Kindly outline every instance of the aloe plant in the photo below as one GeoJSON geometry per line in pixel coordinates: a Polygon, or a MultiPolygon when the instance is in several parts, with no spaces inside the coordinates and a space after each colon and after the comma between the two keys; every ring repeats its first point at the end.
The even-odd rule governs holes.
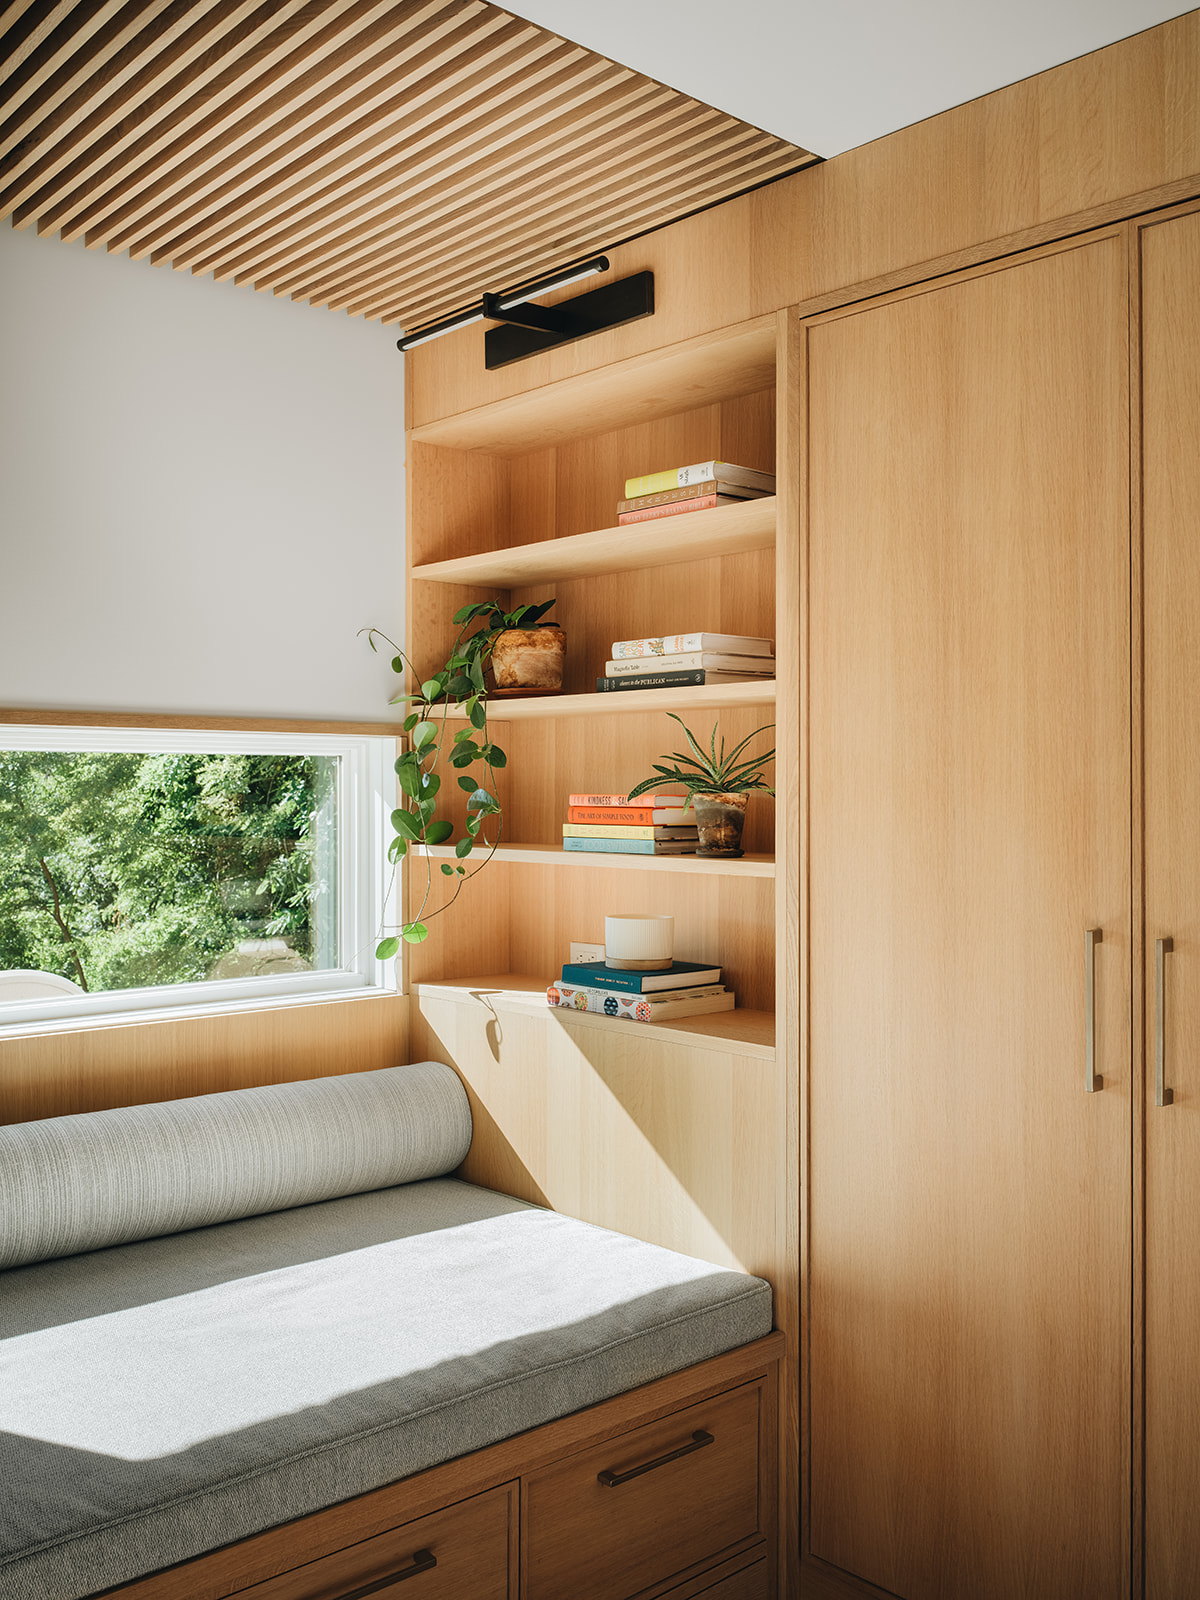
{"type": "Polygon", "coordinates": [[[763,771],[776,754],[774,748],[762,755],[742,760],[742,754],[753,739],[774,727],[772,723],[755,730],[727,753],[724,736],[717,747],[718,724],[713,725],[707,751],[676,713],[667,713],[684,730],[691,752],[672,752],[673,766],[662,762],[652,763],[656,775],[643,781],[629,791],[628,799],[659,788],[665,780],[687,789],[689,805],[693,794],[710,794],[763,792],[774,795],[775,791],[763,778],[763,771]]]}
{"type": "MultiPolygon", "coordinates": [[[[452,906],[466,881],[488,864],[499,842],[504,818],[494,775],[508,764],[504,750],[490,738],[487,716],[488,689],[485,668],[496,640],[506,630],[537,627],[555,602],[551,600],[506,612],[498,600],[464,606],[453,616],[460,629],[444,665],[421,685],[419,693],[399,693],[388,703],[413,705],[402,726],[410,742],[394,764],[403,802],[390,815],[394,836],[387,851],[393,872],[414,847],[424,846],[425,885],[417,913],[393,935],[382,930],[375,954],[380,961],[396,956],[402,942],[419,943],[428,938],[428,920],[452,906]],[[468,796],[466,828],[456,841],[453,821],[438,815],[442,777],[436,769],[445,750],[459,786],[468,796]],[[453,841],[457,861],[440,863],[441,874],[457,879],[454,893],[439,911],[426,916],[434,880],[429,847],[453,841]],[[460,707],[468,722],[449,737],[450,708],[460,707]],[[464,864],[478,846],[488,850],[472,871],[464,864]],[[482,832],[488,819],[495,818],[496,833],[490,841],[482,832]],[[484,624],[468,636],[472,622],[484,624]]],[[[404,651],[379,629],[363,629],[373,650],[378,650],[377,639],[392,647],[392,671],[418,677],[404,651]]]]}

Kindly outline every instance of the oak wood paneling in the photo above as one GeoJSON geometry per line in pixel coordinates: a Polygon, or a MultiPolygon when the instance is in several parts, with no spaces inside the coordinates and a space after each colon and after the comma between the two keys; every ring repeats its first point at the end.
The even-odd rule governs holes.
{"type": "Polygon", "coordinates": [[[1194,1592],[1200,1565],[1200,1535],[1194,1514],[1200,1490],[1200,1357],[1195,1336],[1200,1322],[1200,1264],[1195,1247],[1200,1204],[1200,852],[1196,821],[1200,808],[1200,478],[1196,447],[1200,416],[1200,216],[1194,212],[1142,231],[1142,450],[1145,583],[1146,1053],[1146,1600],[1184,1600],[1194,1592]],[[1155,1104],[1155,943],[1163,938],[1174,940],[1164,966],[1164,1082],[1174,1098],[1168,1107],[1155,1104]]]}
{"type": "Polygon", "coordinates": [[[161,1101],[249,1086],[389,1067],[407,1061],[409,1000],[406,996],[390,995],[174,1019],[156,1019],[16,1036],[6,1029],[0,1039],[0,1124],[79,1112],[161,1101]]]}
{"type": "Polygon", "coordinates": [[[649,319],[494,372],[483,369],[482,329],[469,328],[412,353],[407,365],[416,426],[610,365],[785,306],[842,300],[958,268],[1186,197],[1200,189],[1200,11],[1191,13],[975,100],[608,252],[616,275],[649,268],[656,273],[656,314],[649,319]]]}
{"type": "Polygon", "coordinates": [[[453,995],[443,986],[421,991],[413,1003],[413,1053],[453,1064],[468,1087],[477,1133],[461,1174],[476,1182],[706,1260],[760,1274],[774,1283],[779,1260],[776,1227],[777,1174],[782,1156],[781,1076],[772,1055],[739,1053],[736,1042],[698,1036],[692,1044],[656,1038],[653,1031],[577,1026],[569,1013],[559,1019],[542,1008],[489,1002],[486,991],[453,995]]]}
{"type": "Polygon", "coordinates": [[[912,1600],[1008,1600],[1015,1594],[1119,1600],[1129,1585],[1131,955],[1127,280],[1125,237],[1120,232],[817,323],[809,331],[807,494],[809,501],[811,1007],[809,1245],[812,1554],[912,1600]],[[1102,1092],[1084,1093],[1083,930],[1102,927],[1097,986],[1102,1092]]]}

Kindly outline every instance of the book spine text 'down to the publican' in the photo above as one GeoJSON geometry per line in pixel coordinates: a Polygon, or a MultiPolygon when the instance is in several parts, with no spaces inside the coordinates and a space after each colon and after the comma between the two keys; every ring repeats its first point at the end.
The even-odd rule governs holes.
{"type": "Polygon", "coordinates": [[[773,681],[773,675],[735,673],[706,669],[673,672],[654,672],[649,674],[617,677],[597,677],[596,684],[597,692],[631,691],[667,687],[700,686],[722,683],[768,683],[773,681]]]}

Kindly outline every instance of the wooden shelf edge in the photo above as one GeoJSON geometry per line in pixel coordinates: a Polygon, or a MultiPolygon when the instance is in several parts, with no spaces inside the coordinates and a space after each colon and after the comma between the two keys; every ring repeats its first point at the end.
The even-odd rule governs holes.
{"type": "Polygon", "coordinates": [[[770,313],[581,372],[450,415],[422,420],[408,432],[412,443],[514,455],[560,443],[571,437],[594,434],[709,404],[717,399],[772,386],[776,351],[776,314],[770,313]]]}
{"type": "Polygon", "coordinates": [[[775,1013],[741,1009],[649,1023],[548,1006],[543,994],[551,979],[514,973],[471,978],[456,978],[412,984],[411,994],[419,1006],[423,999],[445,999],[497,1011],[507,1010],[544,1018],[548,1024],[576,1029],[626,1032],[630,1037],[683,1045],[689,1048],[731,1053],[775,1061],[775,1013]]]}
{"type": "MultiPolygon", "coordinates": [[[[543,719],[570,716],[634,715],[654,711],[688,711],[698,709],[733,709],[744,706],[774,706],[776,698],[776,680],[772,678],[754,682],[567,695],[552,695],[527,699],[488,699],[488,721],[497,723],[528,719],[543,719]]],[[[452,706],[445,714],[456,719],[464,719],[466,714],[460,706],[452,706]]]]}
{"type": "MultiPolygon", "coordinates": [[[[749,854],[737,859],[706,858],[695,856],[661,856],[593,851],[568,851],[556,846],[499,845],[491,859],[496,864],[514,864],[572,868],[589,867],[597,869],[629,869],[771,879],[775,878],[775,858],[765,854],[749,854]]],[[[433,846],[427,852],[423,846],[414,846],[410,853],[422,858],[427,853],[431,858],[450,861],[457,859],[452,845],[433,846]]],[[[472,860],[479,861],[484,857],[482,849],[472,860]]]]}
{"type": "Polygon", "coordinates": [[[695,561],[771,547],[775,540],[777,499],[772,495],[733,506],[716,507],[625,526],[620,526],[412,567],[414,580],[467,585],[493,585],[508,588],[695,561]]]}

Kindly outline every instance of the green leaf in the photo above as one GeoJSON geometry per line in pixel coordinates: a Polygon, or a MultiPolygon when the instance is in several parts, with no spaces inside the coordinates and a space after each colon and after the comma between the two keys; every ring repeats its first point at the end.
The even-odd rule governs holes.
{"type": "Polygon", "coordinates": [[[404,940],[409,943],[421,943],[428,937],[428,929],[422,922],[415,922],[404,926],[402,933],[404,940]]]}
{"type": "Polygon", "coordinates": [[[470,676],[460,671],[451,681],[449,685],[449,691],[454,700],[461,701],[470,696],[473,686],[470,676]]]}
{"type": "Polygon", "coordinates": [[[456,842],[455,849],[456,855],[460,858],[464,858],[470,854],[474,846],[474,842],[471,836],[461,838],[456,842]]]}
{"type": "Polygon", "coordinates": [[[484,819],[480,813],[474,813],[468,819],[466,825],[467,831],[472,838],[477,835],[484,819]]]}
{"type": "Polygon", "coordinates": [[[400,787],[403,792],[411,798],[416,799],[422,774],[418,766],[412,765],[406,765],[397,767],[397,774],[400,787]]]}
{"type": "Polygon", "coordinates": [[[464,728],[459,730],[455,733],[453,743],[458,744],[473,738],[473,730],[469,728],[464,728]]]}
{"type": "Polygon", "coordinates": [[[463,866],[459,865],[454,868],[455,873],[460,877],[466,877],[466,870],[463,866]]]}
{"type": "MultiPolygon", "coordinates": [[[[499,803],[489,791],[480,787],[474,787],[467,803],[467,811],[484,811],[489,812],[499,810],[499,803]]],[[[474,779],[466,780],[474,785],[474,779]]]]}
{"type": "Polygon", "coordinates": [[[392,670],[397,673],[402,673],[404,670],[404,661],[402,656],[399,654],[392,658],[391,665],[392,670]]]}
{"type": "Polygon", "coordinates": [[[422,683],[422,695],[427,702],[432,702],[441,696],[445,688],[445,680],[440,676],[436,676],[422,683]]]}
{"type": "Polygon", "coordinates": [[[396,836],[389,844],[387,853],[389,862],[393,864],[406,855],[408,848],[408,842],[404,837],[396,836]]]}
{"type": "Polygon", "coordinates": [[[400,938],[391,936],[380,941],[376,948],[375,955],[377,960],[384,961],[391,959],[397,954],[400,948],[400,938]]]}
{"type": "Polygon", "coordinates": [[[453,834],[453,824],[447,820],[432,822],[427,829],[426,838],[428,845],[439,845],[446,842],[453,834]]]}
{"type": "Polygon", "coordinates": [[[436,772],[421,772],[421,797],[430,799],[437,794],[441,786],[441,778],[436,772]]]}
{"type": "Polygon", "coordinates": [[[485,706],[477,701],[469,713],[471,725],[475,728],[481,730],[485,728],[487,723],[487,715],[485,706]]]}
{"type": "Polygon", "coordinates": [[[474,688],[482,694],[485,689],[485,679],[482,661],[477,657],[471,662],[469,675],[474,688]]]}
{"type": "Polygon", "coordinates": [[[480,752],[474,744],[465,743],[456,746],[453,750],[451,756],[451,765],[456,768],[463,768],[473,763],[480,756],[480,752]]]}
{"type": "Polygon", "coordinates": [[[389,698],[388,704],[394,705],[421,699],[421,696],[409,693],[401,693],[389,698]]]}
{"type": "Polygon", "coordinates": [[[458,787],[473,796],[476,791],[476,780],[470,776],[462,776],[457,779],[458,787]]]}
{"type": "Polygon", "coordinates": [[[394,830],[397,834],[407,837],[410,841],[417,842],[421,837],[421,829],[417,818],[409,811],[402,809],[396,809],[391,812],[391,823],[394,830]]]}
{"type": "Polygon", "coordinates": [[[419,721],[412,732],[412,741],[415,748],[419,750],[431,743],[437,735],[437,725],[432,721],[419,721]]]}
{"type": "Polygon", "coordinates": [[[497,769],[506,767],[507,762],[506,753],[498,746],[493,744],[486,747],[485,758],[489,766],[497,769]]]}
{"type": "MultiPolygon", "coordinates": [[[[436,811],[436,801],[432,799],[418,799],[414,809],[424,825],[428,826],[436,811]]],[[[426,835],[426,843],[429,840],[426,835]]]]}
{"type": "Polygon", "coordinates": [[[421,713],[417,712],[413,712],[406,717],[403,724],[404,731],[409,734],[421,719],[421,713]]]}
{"type": "Polygon", "coordinates": [[[451,864],[444,862],[440,863],[440,869],[443,875],[449,876],[453,876],[455,869],[451,864]]]}

